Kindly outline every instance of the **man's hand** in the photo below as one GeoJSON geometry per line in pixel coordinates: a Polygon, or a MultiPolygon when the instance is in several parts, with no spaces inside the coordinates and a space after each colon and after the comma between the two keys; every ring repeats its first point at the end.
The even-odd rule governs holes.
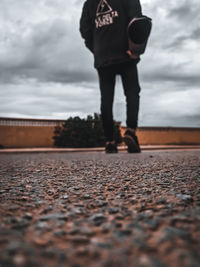
{"type": "Polygon", "coordinates": [[[133,53],[132,51],[128,50],[126,52],[130,57],[130,58],[134,59],[138,59],[139,58],[139,54],[133,53]]]}

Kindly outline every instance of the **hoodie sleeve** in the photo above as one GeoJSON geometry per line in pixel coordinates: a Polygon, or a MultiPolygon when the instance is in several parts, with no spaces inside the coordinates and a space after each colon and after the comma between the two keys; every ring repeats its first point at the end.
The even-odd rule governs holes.
{"type": "Polygon", "coordinates": [[[85,41],[85,44],[88,49],[92,52],[93,52],[93,25],[89,12],[88,8],[88,4],[87,1],[86,1],[83,6],[82,15],[81,14],[80,25],[80,32],[82,37],[85,41]]]}
{"type": "Polygon", "coordinates": [[[138,17],[142,16],[142,10],[140,2],[140,0],[125,0],[126,7],[129,21],[133,19],[134,17],[138,17]]]}

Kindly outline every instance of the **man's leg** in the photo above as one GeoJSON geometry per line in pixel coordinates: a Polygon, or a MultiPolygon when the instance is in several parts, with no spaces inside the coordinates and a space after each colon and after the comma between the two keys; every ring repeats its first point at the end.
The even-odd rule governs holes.
{"type": "Polygon", "coordinates": [[[99,68],[98,71],[100,88],[101,96],[101,112],[103,125],[105,138],[106,138],[106,141],[113,141],[113,131],[114,127],[113,122],[113,104],[114,94],[115,80],[115,76],[114,72],[111,67],[107,67],[103,68],[99,68]]]}
{"type": "Polygon", "coordinates": [[[138,80],[137,65],[133,62],[125,63],[121,71],[122,83],[123,83],[124,93],[126,97],[127,117],[127,130],[124,136],[124,140],[126,144],[128,147],[128,152],[131,153],[138,153],[140,152],[140,148],[139,144],[135,131],[137,127],[138,123],[139,100],[140,96],[139,97],[140,89],[139,82],[138,80]]]}
{"type": "Polygon", "coordinates": [[[139,95],[140,91],[140,87],[138,77],[137,66],[134,62],[130,62],[125,64],[124,65],[124,66],[121,73],[122,80],[124,91],[124,93],[126,97],[127,119],[127,127],[135,130],[137,128],[138,122],[139,102],[140,97],[139,95]]]}

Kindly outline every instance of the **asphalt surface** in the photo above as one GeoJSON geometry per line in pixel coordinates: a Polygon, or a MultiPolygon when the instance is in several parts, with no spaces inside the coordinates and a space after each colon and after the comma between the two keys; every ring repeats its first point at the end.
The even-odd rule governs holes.
{"type": "Polygon", "coordinates": [[[56,267],[65,266],[76,267],[80,266],[109,267],[133,266],[140,267],[162,267],[167,266],[196,267],[200,265],[200,150],[195,151],[147,151],[140,154],[128,154],[124,151],[117,154],[108,155],[103,152],[77,153],[0,154],[0,267],[25,266],[50,266],[56,267]]]}

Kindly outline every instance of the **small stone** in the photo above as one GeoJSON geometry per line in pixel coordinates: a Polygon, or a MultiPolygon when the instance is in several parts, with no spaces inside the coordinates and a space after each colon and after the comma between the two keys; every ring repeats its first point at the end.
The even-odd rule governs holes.
{"type": "Polygon", "coordinates": [[[115,219],[118,220],[124,220],[124,216],[123,216],[119,214],[120,215],[115,216],[115,219]]]}
{"type": "Polygon", "coordinates": [[[166,202],[167,202],[165,198],[160,198],[156,200],[156,204],[158,205],[162,204],[166,204],[166,202]]]}
{"type": "Polygon", "coordinates": [[[112,249],[112,245],[109,243],[96,243],[95,245],[100,248],[105,249],[112,249]]]}
{"type": "Polygon", "coordinates": [[[62,237],[66,235],[67,234],[66,231],[62,230],[58,230],[54,232],[54,235],[57,237],[62,237]]]}
{"type": "Polygon", "coordinates": [[[159,225],[161,220],[158,218],[153,218],[155,219],[150,219],[145,221],[145,223],[148,227],[149,229],[154,231],[157,230],[157,229],[159,225]]]}
{"type": "Polygon", "coordinates": [[[109,233],[112,229],[111,225],[109,224],[104,224],[102,227],[102,233],[107,234],[105,233],[109,233]]]}
{"type": "Polygon", "coordinates": [[[76,186],[72,188],[77,191],[80,190],[80,187],[76,186]]]}
{"type": "Polygon", "coordinates": [[[116,224],[115,222],[115,227],[117,228],[121,228],[122,226],[122,224],[117,222],[116,224]]]}
{"type": "Polygon", "coordinates": [[[18,254],[13,257],[13,261],[16,266],[24,266],[24,265],[26,261],[26,259],[24,255],[22,254],[18,254]]]}
{"type": "Polygon", "coordinates": [[[97,205],[97,207],[102,207],[107,206],[108,203],[104,201],[100,200],[98,200],[97,205]]]}
{"type": "Polygon", "coordinates": [[[55,191],[53,190],[48,190],[47,193],[50,197],[51,196],[55,194],[55,191]]]}
{"type": "Polygon", "coordinates": [[[57,220],[62,220],[66,221],[68,218],[68,214],[62,213],[52,213],[50,214],[44,215],[39,218],[40,221],[44,221],[57,220]]]}
{"type": "Polygon", "coordinates": [[[45,204],[46,202],[47,201],[37,200],[35,202],[36,206],[40,206],[45,204]]]}
{"type": "Polygon", "coordinates": [[[91,218],[92,221],[105,221],[106,219],[106,217],[101,213],[98,213],[94,214],[91,218]]]}
{"type": "Polygon", "coordinates": [[[133,204],[133,205],[137,203],[139,201],[135,198],[131,198],[133,199],[130,199],[131,204],[133,204]]]}
{"type": "Polygon", "coordinates": [[[38,245],[39,246],[47,246],[49,244],[49,240],[43,239],[38,237],[33,239],[34,244],[38,245]]]}
{"type": "Polygon", "coordinates": [[[116,237],[120,239],[124,239],[131,236],[132,232],[132,231],[128,229],[124,229],[124,230],[117,231],[114,233],[116,237]]]}
{"type": "Polygon", "coordinates": [[[132,241],[135,248],[136,248],[142,251],[150,249],[149,248],[149,247],[147,243],[146,243],[144,238],[142,237],[135,237],[132,241]]]}
{"type": "Polygon", "coordinates": [[[10,218],[10,222],[13,223],[19,223],[20,222],[20,218],[18,217],[14,217],[14,216],[10,218]]]}
{"type": "Polygon", "coordinates": [[[168,226],[166,227],[160,232],[158,237],[157,242],[160,243],[167,241],[173,241],[175,239],[180,238],[186,240],[191,240],[191,238],[190,234],[183,230],[173,227],[168,227],[168,226]]]}
{"type": "Polygon", "coordinates": [[[11,211],[15,211],[20,208],[19,207],[18,205],[11,205],[11,207],[10,205],[8,209],[11,211]]]}
{"type": "Polygon", "coordinates": [[[90,194],[86,194],[82,197],[87,200],[87,199],[91,199],[92,198],[90,194]]]}
{"type": "Polygon", "coordinates": [[[166,267],[166,265],[159,260],[161,259],[155,258],[147,255],[143,255],[137,260],[135,261],[137,262],[136,266],[145,267],[166,267]]]}
{"type": "Polygon", "coordinates": [[[50,227],[47,222],[40,222],[40,221],[36,223],[35,228],[37,230],[49,230],[50,228],[50,227]]]}
{"type": "Polygon", "coordinates": [[[75,235],[80,234],[80,229],[78,228],[74,228],[70,230],[69,233],[71,235],[75,235]]]}
{"type": "Polygon", "coordinates": [[[28,220],[32,220],[32,214],[30,213],[26,213],[23,218],[28,220]]]}
{"type": "Polygon", "coordinates": [[[176,177],[175,180],[178,181],[185,181],[185,178],[181,177],[176,177]]]}
{"type": "Polygon", "coordinates": [[[178,194],[177,196],[179,200],[187,202],[193,202],[193,199],[191,195],[183,194],[178,194]]]}
{"type": "Polygon", "coordinates": [[[71,241],[76,245],[84,245],[89,243],[90,241],[90,239],[86,237],[81,236],[77,236],[75,237],[70,239],[70,241],[71,241]]]}
{"type": "Polygon", "coordinates": [[[79,207],[80,208],[76,208],[73,210],[74,214],[80,215],[83,214],[83,208],[79,207]]]}
{"type": "Polygon", "coordinates": [[[21,219],[16,223],[12,226],[13,229],[22,230],[27,227],[29,226],[30,222],[30,220],[26,219],[22,219],[24,218],[21,219]]]}
{"type": "Polygon", "coordinates": [[[52,205],[48,205],[50,206],[45,207],[42,212],[42,213],[46,213],[53,210],[53,209],[52,205]]]}
{"type": "Polygon", "coordinates": [[[80,232],[81,234],[86,236],[89,237],[96,235],[96,232],[91,229],[85,227],[81,227],[80,230],[80,232]]]}
{"type": "Polygon", "coordinates": [[[119,212],[119,209],[115,207],[113,208],[109,208],[108,211],[110,214],[115,214],[119,212]]]}

